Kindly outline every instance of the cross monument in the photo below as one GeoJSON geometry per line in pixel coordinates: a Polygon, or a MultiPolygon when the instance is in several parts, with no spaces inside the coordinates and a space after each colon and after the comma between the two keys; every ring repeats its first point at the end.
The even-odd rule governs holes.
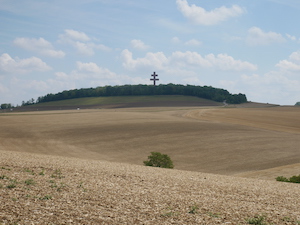
{"type": "Polygon", "coordinates": [[[154,77],[149,80],[153,81],[153,85],[156,86],[156,81],[159,81],[159,79],[155,77],[159,76],[154,72],[151,76],[152,76],[154,77]]]}

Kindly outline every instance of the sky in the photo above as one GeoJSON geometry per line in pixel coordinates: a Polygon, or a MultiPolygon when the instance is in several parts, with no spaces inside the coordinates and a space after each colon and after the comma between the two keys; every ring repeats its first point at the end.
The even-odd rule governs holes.
{"type": "Polygon", "coordinates": [[[300,100],[300,0],[151,0],[25,0],[0,0],[0,103],[10,103],[16,106],[33,98],[36,99],[49,93],[56,93],[66,90],[112,85],[137,84],[152,85],[151,75],[155,71],[158,75],[158,84],[175,84],[209,86],[225,89],[234,94],[244,93],[249,101],[285,105],[293,105],[300,100]]]}

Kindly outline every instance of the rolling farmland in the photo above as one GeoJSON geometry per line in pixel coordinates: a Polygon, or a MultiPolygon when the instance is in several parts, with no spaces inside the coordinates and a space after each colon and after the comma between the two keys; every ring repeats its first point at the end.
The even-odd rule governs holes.
{"type": "MultiPolygon", "coordinates": [[[[81,110],[32,111],[0,114],[1,129],[0,136],[1,166],[10,170],[1,169],[1,176],[13,176],[17,179],[28,179],[28,173],[21,172],[26,168],[35,172],[32,178],[46,187],[52,198],[48,201],[60,205],[62,211],[66,204],[59,199],[60,193],[52,191],[44,177],[36,175],[42,168],[50,175],[58,168],[63,172],[66,186],[62,189],[70,201],[72,212],[81,212],[74,202],[77,195],[83,202],[84,195],[108,197],[99,207],[100,217],[96,217],[105,224],[116,224],[126,221],[125,208],[129,207],[127,220],[134,223],[157,224],[156,222],[169,224],[173,221],[185,221],[190,225],[197,221],[204,224],[245,223],[245,218],[264,213],[268,214],[266,220],[275,222],[289,216],[293,222],[284,224],[293,224],[300,219],[295,207],[299,202],[290,196],[299,194],[299,187],[295,193],[295,185],[276,182],[274,177],[299,175],[300,163],[300,121],[299,116],[300,108],[294,107],[228,108],[217,106],[186,107],[177,105],[173,107],[104,108],[81,110]],[[169,155],[174,162],[175,170],[144,167],[142,163],[152,151],[158,151],[169,155]],[[82,181],[88,187],[89,193],[83,193],[74,187],[82,181]],[[196,215],[186,212],[192,201],[199,209],[196,215]],[[123,198],[128,190],[128,202],[133,201],[132,210],[123,200],[116,204],[118,198],[123,198]],[[111,191],[122,192],[113,196],[106,181],[113,185],[111,191]],[[153,198],[144,201],[141,190],[153,198]],[[117,204],[115,210],[109,210],[105,205],[117,204]],[[263,205],[272,202],[272,207],[263,210],[263,205]],[[276,200],[272,196],[274,189],[278,190],[276,200]],[[135,209],[137,217],[135,221],[131,220],[135,209]],[[248,199],[253,194],[255,205],[248,199]],[[225,203],[223,199],[229,196],[233,196],[225,203]],[[282,201],[289,195],[290,202],[282,201]],[[131,191],[124,188],[127,184],[131,187],[131,191]],[[215,189],[214,193],[208,194],[211,188],[215,189]],[[245,210],[241,210],[237,205],[243,205],[245,210]],[[73,196],[66,194],[75,191],[73,196]],[[213,201],[209,204],[209,195],[213,201]],[[214,218],[209,213],[218,215],[214,218]],[[161,216],[168,213],[172,216],[161,216]],[[104,217],[109,214],[115,217],[104,217]],[[226,193],[221,192],[225,187],[226,193]],[[170,196],[166,196],[168,189],[170,196]],[[263,199],[257,197],[264,195],[263,199]],[[252,179],[239,178],[247,177],[252,179]]],[[[1,192],[11,198],[19,199],[20,204],[32,204],[29,208],[34,206],[34,198],[24,198],[26,190],[17,184],[15,197],[12,197],[13,191],[5,188],[6,182],[3,178],[1,192]]],[[[91,210],[90,219],[82,217],[83,221],[96,221],[95,210],[91,210]]],[[[6,220],[3,212],[0,216],[0,221],[11,221],[13,217],[10,213],[6,220]]],[[[55,223],[65,221],[65,217],[60,215],[55,223]]],[[[18,207],[11,205],[8,199],[5,207],[18,207]]],[[[93,201],[91,196],[88,204],[94,205],[93,201]]],[[[24,225],[25,216],[19,216],[24,225]]],[[[32,195],[38,185],[31,189],[32,195]]],[[[78,224],[80,220],[74,215],[78,224]]],[[[41,211],[46,205],[41,205],[41,211]]],[[[66,209],[66,214],[72,213],[66,209]]],[[[90,211],[84,206],[84,210],[90,211]]],[[[46,215],[48,219],[53,217],[46,215]]]]}

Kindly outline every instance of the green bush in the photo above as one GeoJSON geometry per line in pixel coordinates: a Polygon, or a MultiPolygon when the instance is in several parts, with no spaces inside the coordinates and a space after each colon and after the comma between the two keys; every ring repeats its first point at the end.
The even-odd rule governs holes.
{"type": "Polygon", "coordinates": [[[285,177],[281,176],[279,176],[275,179],[278,181],[285,182],[289,182],[289,179],[285,177]]]}
{"type": "Polygon", "coordinates": [[[173,162],[172,161],[168,155],[159,153],[160,152],[151,152],[151,154],[152,155],[148,156],[148,161],[144,161],[144,165],[147,166],[159,167],[166,168],[174,168],[173,162]]]}
{"type": "Polygon", "coordinates": [[[277,181],[286,182],[296,183],[300,183],[300,175],[296,176],[293,176],[289,178],[288,178],[281,176],[277,177],[276,179],[277,181]]]}
{"type": "Polygon", "coordinates": [[[255,216],[254,218],[250,218],[247,220],[248,224],[262,225],[266,225],[265,221],[264,223],[265,217],[263,216],[255,216]]]}
{"type": "Polygon", "coordinates": [[[290,182],[295,183],[300,183],[300,175],[296,176],[293,176],[289,178],[290,182]]]}

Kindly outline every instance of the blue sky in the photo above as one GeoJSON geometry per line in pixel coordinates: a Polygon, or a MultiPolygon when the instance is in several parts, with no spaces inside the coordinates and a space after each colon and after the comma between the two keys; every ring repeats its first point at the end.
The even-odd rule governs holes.
{"type": "Polygon", "coordinates": [[[51,93],[56,93],[65,90],[111,85],[136,84],[151,84],[150,75],[155,71],[159,76],[159,84],[179,84],[204,85],[227,89],[232,93],[245,93],[250,101],[288,105],[293,105],[300,100],[300,30],[298,24],[300,20],[300,0],[294,0],[162,0],[51,0],[0,0],[0,103],[20,104],[24,101],[51,93]]]}

